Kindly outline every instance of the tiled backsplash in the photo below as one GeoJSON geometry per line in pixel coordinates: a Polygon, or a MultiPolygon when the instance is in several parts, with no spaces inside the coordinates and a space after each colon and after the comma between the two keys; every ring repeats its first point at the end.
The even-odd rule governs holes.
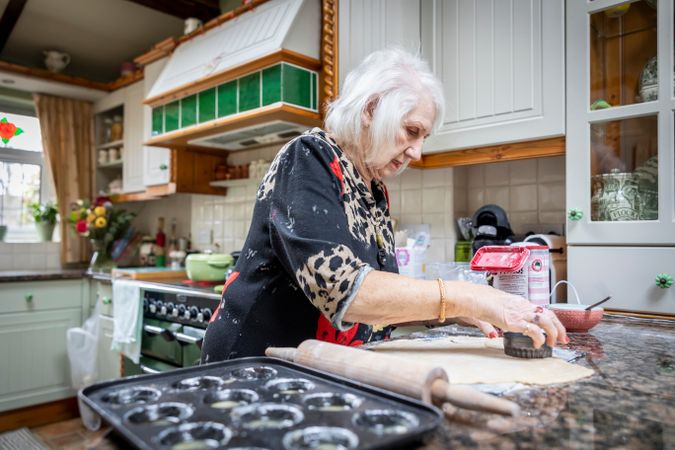
{"type": "Polygon", "coordinates": [[[60,243],[56,242],[32,243],[10,243],[0,242],[0,271],[9,270],[35,270],[60,269],[60,243]]]}
{"type": "MultiPolygon", "coordinates": [[[[399,177],[387,181],[390,198],[392,216],[398,221],[399,229],[408,224],[429,224],[431,228],[431,241],[427,261],[445,261],[453,259],[456,239],[455,217],[472,215],[477,208],[487,203],[496,203],[505,209],[516,233],[522,233],[530,229],[537,231],[547,231],[551,228],[560,230],[565,221],[565,166],[563,157],[556,157],[467,167],[424,170],[409,168],[399,177]]],[[[251,220],[257,184],[253,182],[247,186],[230,187],[226,196],[208,196],[196,195],[192,197],[192,228],[193,245],[202,250],[217,244],[216,248],[225,252],[240,250],[247,235],[251,220]]],[[[230,158],[230,164],[243,164],[256,159],[272,160],[279,147],[269,148],[248,152],[234,152],[230,158]]]]}

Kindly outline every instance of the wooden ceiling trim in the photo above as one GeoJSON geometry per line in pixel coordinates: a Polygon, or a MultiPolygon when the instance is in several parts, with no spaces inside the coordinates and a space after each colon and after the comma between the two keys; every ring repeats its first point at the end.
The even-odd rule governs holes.
{"type": "Polygon", "coordinates": [[[88,88],[106,91],[111,91],[110,83],[105,83],[93,81],[87,79],[61,74],[53,73],[45,69],[33,68],[11,63],[4,61],[0,61],[0,71],[5,71],[42,79],[88,88]]]}
{"type": "Polygon", "coordinates": [[[422,156],[421,161],[410,163],[411,167],[426,169],[461,166],[518,160],[541,157],[565,156],[565,137],[559,137],[553,138],[499,145],[437,153],[422,156]]]}
{"type": "Polygon", "coordinates": [[[9,0],[9,1],[0,20],[0,52],[3,50],[22,12],[27,0],[9,0]]]}

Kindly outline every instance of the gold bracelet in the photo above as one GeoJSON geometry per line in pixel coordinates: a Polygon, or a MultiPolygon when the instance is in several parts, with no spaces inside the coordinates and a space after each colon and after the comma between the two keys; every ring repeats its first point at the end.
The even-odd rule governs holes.
{"type": "Polygon", "coordinates": [[[446,301],[444,281],[440,277],[437,280],[439,286],[440,296],[440,302],[439,323],[444,323],[446,319],[446,301]]]}

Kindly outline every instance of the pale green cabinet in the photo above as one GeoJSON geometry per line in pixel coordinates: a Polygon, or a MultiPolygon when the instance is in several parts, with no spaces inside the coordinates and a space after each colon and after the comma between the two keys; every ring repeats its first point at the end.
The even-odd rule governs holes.
{"type": "Polygon", "coordinates": [[[78,326],[82,323],[84,295],[86,288],[83,280],[59,280],[0,284],[0,411],[4,411],[65,398],[76,395],[71,388],[69,366],[66,349],[66,330],[78,326]]]}

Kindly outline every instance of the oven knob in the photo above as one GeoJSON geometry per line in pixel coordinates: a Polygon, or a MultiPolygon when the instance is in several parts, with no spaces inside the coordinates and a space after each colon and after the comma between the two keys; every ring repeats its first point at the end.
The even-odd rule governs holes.
{"type": "Polygon", "coordinates": [[[191,318],[190,310],[185,309],[187,310],[184,311],[183,318],[186,320],[190,320],[191,318]]]}
{"type": "Polygon", "coordinates": [[[163,302],[158,300],[158,301],[155,302],[156,312],[158,314],[165,314],[165,309],[164,304],[163,302]]]}
{"type": "Polygon", "coordinates": [[[186,309],[184,305],[179,305],[173,312],[174,317],[184,317],[185,309],[186,309]]]}
{"type": "Polygon", "coordinates": [[[204,308],[201,313],[201,314],[203,317],[203,321],[209,321],[212,315],[212,311],[208,308],[204,308]]]}
{"type": "Polygon", "coordinates": [[[189,319],[196,319],[199,313],[199,309],[195,306],[193,306],[189,308],[189,319]]]}
{"type": "Polygon", "coordinates": [[[173,303],[169,302],[166,306],[166,314],[169,315],[173,315],[173,313],[175,309],[175,307],[173,303]]]}
{"type": "Polygon", "coordinates": [[[148,308],[149,310],[152,314],[156,313],[157,309],[157,307],[156,302],[155,302],[151,300],[148,308]]]}

